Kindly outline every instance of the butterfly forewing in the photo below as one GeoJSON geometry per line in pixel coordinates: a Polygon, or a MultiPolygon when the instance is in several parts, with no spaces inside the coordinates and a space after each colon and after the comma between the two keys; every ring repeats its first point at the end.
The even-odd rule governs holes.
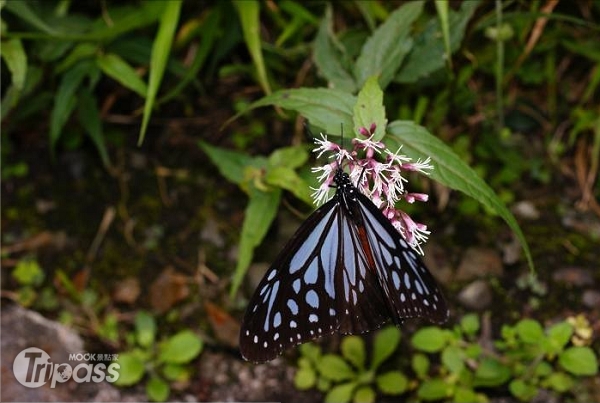
{"type": "Polygon", "coordinates": [[[274,358],[287,348],[332,333],[361,333],[378,328],[390,318],[399,325],[403,318],[422,316],[437,322],[445,321],[448,313],[444,300],[431,275],[397,231],[370,200],[353,186],[347,174],[338,169],[335,178],[337,189],[335,196],[307,219],[284,248],[265,275],[251,299],[243,321],[240,337],[240,349],[244,358],[257,362],[267,361],[274,358]]]}

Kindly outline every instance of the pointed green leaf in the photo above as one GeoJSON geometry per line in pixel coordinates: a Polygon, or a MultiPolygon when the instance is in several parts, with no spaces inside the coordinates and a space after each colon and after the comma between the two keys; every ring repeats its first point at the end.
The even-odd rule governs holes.
{"type": "Polygon", "coordinates": [[[388,125],[388,137],[386,137],[386,144],[393,149],[403,145],[402,151],[407,155],[415,160],[419,158],[423,159],[430,155],[435,168],[431,173],[431,178],[436,181],[453,189],[458,190],[475,199],[491,210],[499,214],[515,233],[522,246],[531,271],[535,270],[530,250],[523,234],[515,218],[502,201],[494,192],[478,175],[474,170],[470,167],[449,147],[421,126],[409,121],[394,121],[388,125]]]}
{"type": "Polygon", "coordinates": [[[409,35],[414,22],[422,12],[424,1],[412,1],[405,4],[390,14],[386,21],[378,27],[371,37],[366,41],[355,65],[354,73],[358,86],[362,87],[368,78],[375,75],[379,76],[379,81],[381,88],[385,88],[391,81],[405,57],[414,44],[409,35]]]}
{"type": "Polygon", "coordinates": [[[387,124],[387,119],[385,115],[385,109],[383,103],[383,93],[379,86],[377,76],[373,76],[368,79],[363,87],[358,94],[357,101],[354,107],[354,114],[353,116],[355,132],[358,132],[359,128],[363,128],[370,129],[371,125],[375,124],[376,128],[373,140],[378,141],[384,137],[387,124]]]}
{"type": "Polygon", "coordinates": [[[293,195],[307,204],[311,205],[313,201],[309,184],[304,181],[293,169],[281,166],[268,168],[264,178],[264,179],[267,184],[279,187],[292,193],[293,195]]]}
{"type": "Polygon", "coordinates": [[[233,2],[241,22],[245,42],[252,59],[257,72],[259,82],[265,93],[270,94],[271,90],[267,75],[261,47],[259,9],[259,2],[255,0],[234,0],[233,2]]]}
{"type": "MultiPolygon", "coordinates": [[[[450,56],[445,48],[444,39],[439,19],[432,18],[426,25],[422,31],[415,36],[413,48],[406,58],[394,80],[401,83],[413,83],[444,67],[447,60],[450,56]]],[[[466,31],[467,24],[480,2],[475,0],[461,2],[461,6],[459,11],[450,10],[448,18],[451,29],[449,33],[449,40],[450,52],[454,52],[458,49],[466,31]]]]}
{"type": "Polygon", "coordinates": [[[105,74],[111,77],[127,88],[137,93],[142,97],[145,97],[147,92],[147,86],[139,76],[134,68],[132,67],[124,60],[119,56],[115,54],[99,54],[96,59],[99,67],[105,74]]]}
{"type": "Polygon", "coordinates": [[[109,167],[111,164],[106,145],[100,113],[96,104],[96,99],[88,88],[82,87],[78,94],[78,113],[79,121],[94,144],[98,152],[105,167],[109,167]]]}
{"type": "Polygon", "coordinates": [[[77,99],[75,95],[84,78],[91,70],[96,68],[90,61],[85,61],[77,64],[63,74],[54,101],[54,105],[51,113],[50,122],[50,140],[51,152],[53,152],[60,137],[63,128],[77,103],[77,99]]]}
{"type": "Polygon", "coordinates": [[[197,143],[209,157],[212,162],[216,165],[222,175],[231,182],[240,185],[244,179],[244,171],[246,167],[252,165],[253,158],[246,154],[225,149],[213,146],[201,140],[197,143]]]}
{"type": "Polygon", "coordinates": [[[20,39],[13,38],[11,39],[3,40],[0,47],[0,51],[2,58],[5,62],[7,67],[11,74],[12,84],[18,92],[22,91],[25,83],[25,79],[27,72],[27,55],[23,47],[20,39]]]}
{"type": "Polygon", "coordinates": [[[5,6],[7,11],[11,12],[16,15],[22,20],[39,30],[49,35],[57,35],[61,33],[49,24],[32,9],[30,2],[24,1],[7,1],[2,5],[5,6]]]}
{"type": "Polygon", "coordinates": [[[399,344],[401,336],[400,330],[394,326],[387,326],[378,332],[374,339],[372,360],[370,368],[373,370],[377,369],[386,359],[390,357],[397,348],[399,344]]]}
{"type": "Polygon", "coordinates": [[[358,89],[353,77],[344,67],[342,63],[340,51],[333,45],[332,38],[334,34],[333,29],[332,9],[330,4],[327,4],[325,15],[321,22],[315,42],[313,56],[315,64],[323,76],[328,80],[332,87],[345,92],[353,93],[358,89]]]}
{"type": "Polygon", "coordinates": [[[266,192],[253,188],[251,191],[249,203],[246,209],[240,239],[238,260],[232,281],[230,292],[230,296],[234,296],[240,285],[252,260],[254,249],[261,243],[277,213],[281,195],[281,190],[278,188],[266,192]]]}
{"type": "Polygon", "coordinates": [[[359,336],[347,336],[342,340],[341,347],[341,351],[343,356],[359,370],[363,370],[365,366],[365,360],[366,352],[364,343],[363,339],[359,336]]]}
{"type": "Polygon", "coordinates": [[[148,88],[146,94],[142,124],[139,136],[138,145],[142,144],[160,85],[168,60],[176,28],[178,23],[182,2],[181,0],[171,0],[165,2],[164,10],[160,19],[159,28],[153,44],[150,65],[148,88]]]}
{"type": "Polygon", "coordinates": [[[147,312],[143,311],[139,311],[135,317],[135,322],[136,338],[137,342],[140,346],[148,348],[154,343],[156,335],[157,330],[156,323],[153,316],[147,312]]]}
{"type": "Polygon", "coordinates": [[[270,95],[264,97],[253,103],[245,110],[227,121],[225,125],[251,110],[255,108],[270,105],[278,106],[287,109],[294,110],[309,120],[310,124],[322,128],[326,134],[338,135],[340,131],[340,125],[349,128],[353,128],[353,119],[352,121],[353,108],[356,102],[356,97],[345,92],[333,89],[319,88],[300,88],[277,91],[270,95]]]}

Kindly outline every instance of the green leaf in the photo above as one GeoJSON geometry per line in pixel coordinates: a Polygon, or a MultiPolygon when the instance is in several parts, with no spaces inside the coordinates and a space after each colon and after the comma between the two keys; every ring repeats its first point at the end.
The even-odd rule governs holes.
{"type": "Polygon", "coordinates": [[[577,346],[575,347],[571,347],[567,349],[559,355],[559,363],[566,371],[574,375],[581,376],[592,376],[598,374],[598,363],[597,358],[592,349],[585,346],[581,347],[577,346]]]}
{"type": "MultiPolygon", "coordinates": [[[[110,24],[107,24],[106,19],[102,16],[97,19],[88,34],[79,36],[80,40],[85,40],[97,42],[110,42],[120,36],[119,40],[127,40],[126,33],[138,30],[143,27],[147,27],[164,17],[166,8],[168,1],[146,1],[126,6],[121,6],[111,5],[110,12],[110,24]]],[[[130,35],[139,40],[140,36],[130,35]]]]}
{"type": "Polygon", "coordinates": [[[317,375],[314,369],[310,367],[306,367],[304,368],[300,368],[296,373],[294,377],[294,385],[297,389],[302,390],[306,390],[312,388],[316,385],[317,375]]]}
{"type": "Polygon", "coordinates": [[[222,175],[231,182],[240,185],[244,180],[244,172],[247,167],[254,164],[252,164],[253,158],[246,154],[225,149],[213,146],[201,140],[197,143],[209,157],[212,162],[216,165],[222,175]]]}
{"type": "Polygon", "coordinates": [[[556,354],[562,350],[567,344],[571,338],[573,331],[573,327],[570,323],[566,322],[561,322],[551,326],[547,331],[548,339],[552,352],[556,354]]]}
{"type": "MultiPolygon", "coordinates": [[[[53,26],[47,23],[39,16],[36,13],[30,6],[31,4],[25,1],[5,1],[3,5],[5,6],[7,11],[9,11],[16,15],[22,20],[31,25],[35,28],[52,36],[57,35],[60,33],[57,29],[56,31],[53,26]]],[[[4,42],[2,45],[4,46],[4,42]]]]}
{"type": "Polygon", "coordinates": [[[477,394],[473,389],[465,387],[457,386],[454,393],[453,402],[456,403],[477,403],[475,402],[487,403],[488,399],[484,396],[477,394]]]}
{"type": "Polygon", "coordinates": [[[157,331],[156,322],[152,315],[145,311],[138,311],[135,317],[135,321],[136,337],[137,342],[140,346],[148,348],[154,343],[157,331]]]}
{"type": "Polygon", "coordinates": [[[269,165],[274,166],[280,166],[288,168],[293,169],[300,167],[305,164],[309,157],[305,147],[301,146],[292,146],[288,147],[284,147],[276,149],[268,158],[269,165]]]}
{"type": "Polygon", "coordinates": [[[92,141],[96,148],[101,158],[103,165],[108,168],[111,164],[106,146],[102,123],[99,110],[96,103],[96,99],[88,88],[82,87],[78,93],[78,115],[79,121],[85,130],[88,136],[92,141]]]}
{"type": "Polygon", "coordinates": [[[373,370],[377,369],[384,361],[388,359],[397,348],[399,344],[401,336],[400,331],[396,326],[387,326],[379,331],[374,338],[372,358],[370,369],[373,370]]]}
{"type": "Polygon", "coordinates": [[[77,99],[75,95],[85,76],[95,68],[90,61],[82,61],[74,66],[62,75],[61,81],[54,100],[54,105],[51,113],[50,122],[50,142],[51,152],[53,153],[62,132],[62,130],[77,103],[77,99]]]}
{"type": "Polygon", "coordinates": [[[67,56],[66,56],[56,64],[55,73],[61,73],[65,71],[81,60],[89,59],[96,55],[99,50],[98,45],[93,44],[86,42],[75,45],[72,49],[67,56]]]}
{"type": "Polygon", "coordinates": [[[37,260],[28,258],[23,258],[25,259],[20,259],[16,266],[12,272],[12,276],[21,286],[25,285],[38,286],[44,281],[45,275],[37,260]]]}
{"type": "Polygon", "coordinates": [[[479,330],[480,326],[479,317],[475,314],[467,314],[461,318],[460,323],[461,328],[464,333],[470,336],[474,336],[479,330]]]}
{"type": "Polygon", "coordinates": [[[521,379],[515,379],[509,383],[509,389],[511,393],[521,401],[530,401],[537,395],[538,391],[537,387],[529,383],[528,383],[521,379]]]}
{"type": "Polygon", "coordinates": [[[184,382],[188,380],[190,376],[190,372],[186,365],[180,364],[166,363],[162,368],[162,373],[167,380],[171,381],[184,382]]]}
{"type": "Polygon", "coordinates": [[[372,387],[365,385],[356,389],[353,400],[354,403],[371,403],[375,402],[376,394],[372,387]]]}
{"type": "Polygon", "coordinates": [[[359,336],[347,336],[342,340],[340,348],[343,356],[359,370],[363,370],[365,366],[365,358],[366,354],[365,347],[363,339],[359,336]]]}
{"type": "Polygon", "coordinates": [[[544,332],[542,327],[539,322],[531,319],[523,319],[517,323],[515,327],[518,335],[525,343],[532,344],[540,344],[544,338],[544,332]]]}
{"type": "Polygon", "coordinates": [[[339,356],[331,354],[328,354],[323,356],[316,366],[321,375],[335,382],[338,382],[354,378],[355,374],[351,367],[344,359],[339,356]]]}
{"type": "Polygon", "coordinates": [[[474,375],[475,377],[473,383],[475,387],[481,386],[486,387],[490,387],[499,386],[505,383],[511,377],[510,369],[503,364],[499,360],[492,358],[483,358],[483,359],[477,368],[474,375]]]}
{"type": "MultiPolygon", "coordinates": [[[[425,26],[423,30],[415,36],[413,49],[406,58],[397,75],[394,80],[401,83],[413,83],[428,76],[443,67],[446,62],[450,57],[445,44],[444,45],[445,38],[442,34],[439,19],[432,18],[425,26]]],[[[458,49],[466,31],[467,24],[480,2],[475,0],[461,2],[461,9],[457,12],[450,9],[447,24],[451,27],[449,43],[451,53],[458,49]]]]}
{"type": "Polygon", "coordinates": [[[346,403],[350,401],[353,392],[356,386],[357,385],[353,382],[347,383],[335,386],[331,388],[325,397],[324,400],[325,403],[346,403]]]}
{"type": "Polygon", "coordinates": [[[425,378],[429,370],[430,366],[430,360],[426,355],[419,353],[413,355],[411,362],[411,366],[413,370],[416,374],[419,379],[425,378]]]}
{"type": "Polygon", "coordinates": [[[404,393],[408,388],[408,380],[404,374],[398,371],[391,371],[380,375],[376,377],[376,382],[378,387],[384,394],[393,395],[398,395],[404,393]]]}
{"type": "Polygon", "coordinates": [[[252,260],[254,249],[261,243],[277,213],[281,195],[281,190],[277,188],[271,191],[264,192],[254,188],[251,191],[249,203],[246,209],[244,221],[242,227],[240,240],[238,261],[235,270],[230,291],[230,296],[234,296],[240,285],[252,260]]]}
{"type": "Polygon", "coordinates": [[[370,38],[366,41],[356,62],[354,72],[358,87],[362,87],[368,78],[375,75],[379,76],[379,85],[384,89],[391,81],[405,57],[412,47],[413,41],[409,36],[414,21],[418,18],[422,11],[424,2],[420,1],[412,1],[399,8],[389,15],[386,21],[378,27],[370,38]]]}
{"type": "Polygon", "coordinates": [[[428,379],[422,382],[417,391],[417,395],[420,399],[427,400],[440,400],[445,398],[450,395],[450,385],[446,384],[442,379],[428,379]]]}
{"type": "Polygon", "coordinates": [[[146,385],[146,393],[150,401],[161,402],[166,401],[169,396],[170,392],[170,388],[168,384],[161,379],[157,377],[151,377],[146,385]]]}
{"type": "Polygon", "coordinates": [[[417,349],[429,353],[440,352],[444,347],[446,345],[447,339],[445,332],[440,328],[435,326],[430,326],[419,329],[413,336],[411,340],[412,345],[417,349]]]}
{"type": "Polygon", "coordinates": [[[114,79],[126,88],[130,89],[138,94],[142,97],[145,97],[147,92],[147,87],[143,80],[139,76],[135,69],[119,56],[111,53],[107,54],[100,53],[97,57],[96,61],[100,69],[107,75],[114,79]]]}
{"type": "Polygon", "coordinates": [[[319,346],[313,343],[307,343],[300,345],[299,349],[302,355],[303,356],[307,358],[310,362],[315,363],[321,358],[321,350],[319,346]]]}
{"type": "Polygon", "coordinates": [[[160,362],[180,364],[189,362],[198,356],[198,354],[202,351],[203,343],[199,336],[190,330],[182,330],[162,343],[160,349],[158,359],[160,362]]]}
{"type": "Polygon", "coordinates": [[[264,179],[267,184],[279,187],[289,191],[301,200],[310,205],[313,201],[309,184],[304,181],[294,170],[283,166],[269,168],[266,173],[264,179]]]}
{"type": "Polygon", "coordinates": [[[353,93],[358,89],[353,77],[344,67],[342,61],[342,56],[339,50],[334,46],[333,41],[334,36],[333,29],[332,9],[331,4],[328,3],[325,10],[325,15],[321,22],[315,41],[313,55],[314,62],[320,72],[329,82],[333,88],[349,93],[353,93]]]}
{"type": "Polygon", "coordinates": [[[520,242],[525,254],[531,271],[535,271],[530,250],[523,234],[515,218],[502,201],[494,192],[478,175],[474,170],[470,167],[450,148],[440,140],[429,133],[425,128],[408,121],[393,121],[388,127],[387,143],[389,147],[396,148],[403,144],[402,151],[410,157],[416,159],[430,157],[435,168],[431,173],[431,178],[436,181],[453,189],[458,190],[473,198],[501,216],[504,220],[515,233],[520,242]]]}
{"type": "Polygon", "coordinates": [[[121,353],[119,354],[117,363],[119,366],[118,373],[119,371],[119,376],[114,383],[117,386],[130,386],[139,382],[142,378],[145,372],[143,356],[139,351],[132,351],[131,352],[121,353]]]}
{"type": "Polygon", "coordinates": [[[182,2],[179,0],[171,0],[165,2],[164,12],[160,18],[159,28],[155,39],[153,43],[150,64],[148,87],[146,93],[146,98],[138,145],[142,144],[144,139],[147,127],[161,82],[165,71],[179,17],[182,2]]]}
{"type": "Polygon", "coordinates": [[[198,47],[194,54],[194,58],[187,69],[185,69],[185,73],[178,81],[169,92],[159,99],[158,103],[163,104],[179,95],[186,86],[192,81],[196,80],[202,67],[203,67],[208,55],[218,42],[219,36],[221,34],[222,14],[221,7],[213,7],[205,11],[207,14],[198,30],[200,35],[198,47]]]}
{"type": "Polygon", "coordinates": [[[552,389],[560,393],[566,393],[574,387],[575,383],[574,379],[570,376],[562,372],[552,372],[542,383],[543,387],[552,389]]]}
{"type": "Polygon", "coordinates": [[[353,108],[356,102],[356,97],[345,92],[333,89],[319,88],[297,88],[277,91],[270,95],[264,97],[253,103],[245,110],[239,113],[227,121],[224,126],[228,124],[233,120],[255,108],[270,105],[278,106],[287,109],[294,110],[309,120],[310,124],[322,128],[326,134],[339,134],[340,126],[349,128],[353,127],[353,108]]]}
{"type": "Polygon", "coordinates": [[[443,349],[441,359],[443,364],[454,374],[459,374],[465,368],[464,361],[464,353],[458,346],[450,345],[443,349]]]}
{"type": "Polygon", "coordinates": [[[261,47],[259,9],[259,2],[255,0],[232,0],[241,22],[244,38],[246,45],[251,56],[258,75],[258,81],[266,94],[270,94],[271,90],[267,75],[261,47]]]}
{"type": "Polygon", "coordinates": [[[371,125],[375,124],[376,128],[373,140],[378,141],[384,137],[387,124],[383,102],[383,93],[379,86],[377,76],[373,76],[368,79],[358,95],[356,103],[354,107],[354,112],[353,119],[355,132],[358,132],[359,128],[363,128],[370,129],[371,125]]]}
{"type": "Polygon", "coordinates": [[[2,58],[5,62],[7,67],[11,74],[12,84],[19,93],[23,90],[27,73],[27,55],[23,47],[20,39],[14,38],[2,40],[2,46],[0,47],[0,51],[2,58]]]}

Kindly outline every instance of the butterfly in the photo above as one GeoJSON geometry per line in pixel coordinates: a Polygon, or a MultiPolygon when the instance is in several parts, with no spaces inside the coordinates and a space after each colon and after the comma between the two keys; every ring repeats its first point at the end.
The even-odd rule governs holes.
{"type": "Polygon", "coordinates": [[[333,178],[336,194],[307,218],[273,262],[250,300],[240,331],[240,350],[244,359],[255,362],[265,362],[273,359],[290,347],[333,333],[358,334],[379,328],[390,319],[399,326],[405,318],[422,317],[441,324],[447,320],[449,313],[446,303],[435,281],[416,253],[372,201],[354,186],[348,174],[338,167],[333,178]]]}

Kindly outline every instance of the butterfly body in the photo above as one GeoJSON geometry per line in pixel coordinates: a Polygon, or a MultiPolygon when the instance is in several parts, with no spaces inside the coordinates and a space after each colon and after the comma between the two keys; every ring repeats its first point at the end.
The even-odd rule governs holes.
{"type": "Polygon", "coordinates": [[[251,299],[243,321],[240,337],[240,350],[245,359],[256,362],[270,361],[288,348],[331,333],[355,334],[377,329],[390,319],[398,326],[408,317],[425,317],[436,322],[444,322],[449,314],[446,304],[433,278],[415,253],[389,221],[373,203],[354,186],[346,173],[339,168],[333,177],[337,188],[334,197],[314,212],[300,227],[277,257],[265,275],[251,299]]]}

